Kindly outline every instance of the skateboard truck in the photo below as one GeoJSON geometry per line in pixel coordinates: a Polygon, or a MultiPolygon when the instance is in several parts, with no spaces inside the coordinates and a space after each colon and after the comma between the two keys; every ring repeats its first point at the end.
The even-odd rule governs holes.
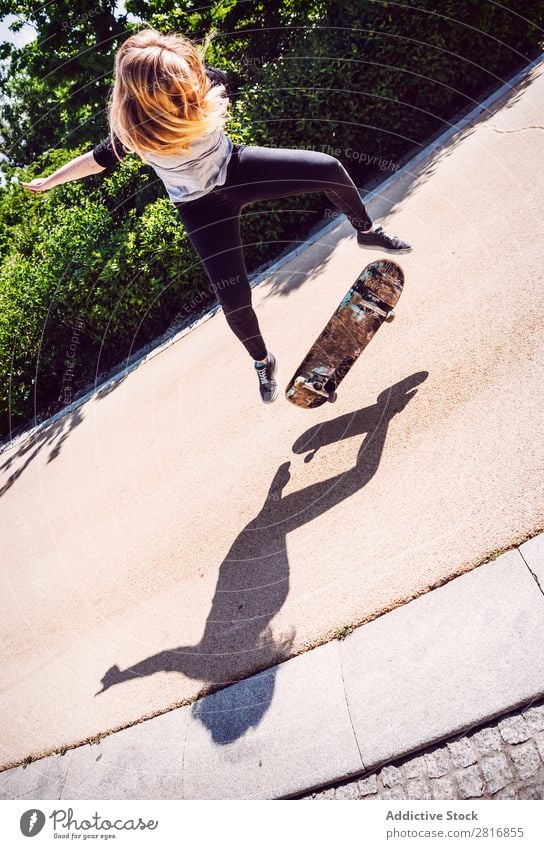
{"type": "Polygon", "coordinates": [[[334,403],[337,399],[337,394],[335,391],[329,392],[306,380],[305,376],[299,376],[294,380],[294,385],[298,388],[304,387],[308,391],[318,396],[323,398],[330,403],[334,403]]]}
{"type": "Polygon", "coordinates": [[[382,318],[389,323],[395,318],[395,312],[393,308],[389,306],[386,302],[382,301],[378,298],[370,291],[365,287],[362,292],[357,292],[359,299],[355,302],[358,307],[372,312],[382,318]]]}
{"type": "Polygon", "coordinates": [[[392,321],[395,317],[395,313],[394,309],[390,309],[386,310],[382,308],[373,302],[361,298],[361,301],[358,305],[373,312],[380,317],[382,317],[388,323],[392,321]]]}

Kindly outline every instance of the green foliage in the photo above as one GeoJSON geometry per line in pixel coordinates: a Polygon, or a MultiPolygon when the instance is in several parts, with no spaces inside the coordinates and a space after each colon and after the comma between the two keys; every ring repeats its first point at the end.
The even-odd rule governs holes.
{"type": "MultiPolygon", "coordinates": [[[[0,16],[16,12],[35,26],[39,37],[24,49],[1,45],[0,85],[5,100],[0,132],[8,160],[3,168],[7,181],[0,191],[0,384],[5,390],[0,405],[2,433],[69,403],[91,381],[212,299],[207,282],[174,209],[152,171],[132,156],[110,173],[61,186],[48,193],[31,195],[11,180],[45,176],[102,138],[106,130],[104,113],[114,51],[135,24],[115,15],[114,0],[71,0],[43,6],[12,0],[0,0],[0,16]]],[[[536,52],[544,14],[537,0],[483,4],[479,0],[382,2],[370,0],[263,0],[252,3],[229,0],[202,5],[174,0],[127,0],[126,10],[163,31],[183,31],[198,39],[215,30],[206,58],[208,63],[227,69],[234,82],[229,133],[235,142],[326,150],[341,159],[360,186],[380,170],[394,170],[400,157],[446,126],[458,111],[472,106],[488,89],[496,87],[536,52]]],[[[276,255],[289,241],[302,238],[326,208],[323,195],[306,195],[255,205],[243,212],[242,231],[249,270],[276,255]]]]}
{"type": "Polygon", "coordinates": [[[12,164],[23,166],[46,149],[54,147],[74,147],[103,131],[105,124],[104,111],[112,78],[111,73],[114,53],[130,31],[125,15],[115,15],[116,0],[56,0],[52,3],[35,3],[30,0],[0,0],[0,20],[7,15],[15,15],[17,22],[12,28],[17,31],[24,23],[31,24],[37,37],[23,48],[6,41],[0,45],[0,93],[4,102],[0,119],[0,135],[2,151],[12,164]]]}
{"type": "MultiPolygon", "coordinates": [[[[11,425],[36,411],[49,412],[70,401],[96,375],[120,362],[166,327],[184,300],[192,298],[207,285],[172,205],[163,197],[158,197],[156,184],[150,188],[146,169],[133,159],[127,159],[110,177],[66,184],[47,194],[25,197],[24,209],[20,209],[22,190],[12,183],[1,194],[0,231],[3,259],[0,268],[0,383],[10,395],[2,399],[2,411],[11,411],[11,425]],[[69,344],[76,337],[75,348],[69,344]]],[[[55,151],[54,161],[71,159],[75,151],[55,151]]]]}
{"type": "Polygon", "coordinates": [[[539,50],[539,29],[544,21],[544,6],[536,0],[500,4],[452,0],[408,0],[404,2],[362,2],[358,0],[329,0],[317,25],[299,27],[296,49],[271,61],[253,63],[253,81],[242,94],[236,106],[249,120],[257,143],[282,147],[300,143],[332,153],[341,159],[359,185],[375,176],[377,170],[395,170],[397,161],[416,145],[423,145],[430,136],[448,127],[457,113],[473,106],[487,90],[497,88],[515,69],[528,61],[539,50]]]}

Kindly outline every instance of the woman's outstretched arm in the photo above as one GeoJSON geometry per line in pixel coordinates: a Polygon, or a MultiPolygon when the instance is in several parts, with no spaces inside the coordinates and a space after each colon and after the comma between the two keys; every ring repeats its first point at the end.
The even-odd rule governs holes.
{"type": "Polygon", "coordinates": [[[48,190],[58,185],[104,171],[104,167],[98,164],[94,156],[92,150],[75,158],[59,168],[51,174],[44,178],[37,178],[28,183],[22,182],[19,184],[33,192],[40,192],[48,190]]]}

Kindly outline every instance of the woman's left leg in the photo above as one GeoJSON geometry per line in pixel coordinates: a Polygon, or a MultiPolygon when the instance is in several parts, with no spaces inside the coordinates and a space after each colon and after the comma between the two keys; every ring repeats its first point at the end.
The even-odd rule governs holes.
{"type": "Polygon", "coordinates": [[[205,269],[213,291],[221,305],[228,324],[254,360],[259,361],[267,357],[267,351],[252,304],[252,296],[246,268],[240,234],[240,210],[238,206],[225,200],[219,193],[213,191],[197,200],[186,203],[180,203],[176,206],[191,243],[205,269]]]}

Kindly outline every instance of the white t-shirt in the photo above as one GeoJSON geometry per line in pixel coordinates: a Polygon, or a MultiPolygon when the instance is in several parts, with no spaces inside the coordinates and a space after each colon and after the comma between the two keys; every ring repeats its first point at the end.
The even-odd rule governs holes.
{"type": "Polygon", "coordinates": [[[150,165],[163,182],[170,199],[173,203],[177,203],[195,199],[207,193],[217,186],[225,182],[227,169],[233,146],[231,139],[220,129],[194,143],[187,154],[183,157],[176,155],[167,156],[146,152],[144,161],[150,165]]]}
{"type": "MultiPolygon", "coordinates": [[[[186,202],[201,197],[216,187],[224,184],[234,144],[221,127],[212,133],[193,143],[188,151],[183,154],[163,155],[152,152],[146,152],[143,161],[150,165],[164,184],[170,200],[174,203],[186,202]]],[[[119,158],[114,151],[110,134],[103,142],[94,147],[92,151],[95,161],[104,168],[114,167],[128,152],[117,139],[115,145],[119,158]]],[[[207,69],[207,74],[213,82],[226,86],[226,74],[215,69],[207,69]]]]}

